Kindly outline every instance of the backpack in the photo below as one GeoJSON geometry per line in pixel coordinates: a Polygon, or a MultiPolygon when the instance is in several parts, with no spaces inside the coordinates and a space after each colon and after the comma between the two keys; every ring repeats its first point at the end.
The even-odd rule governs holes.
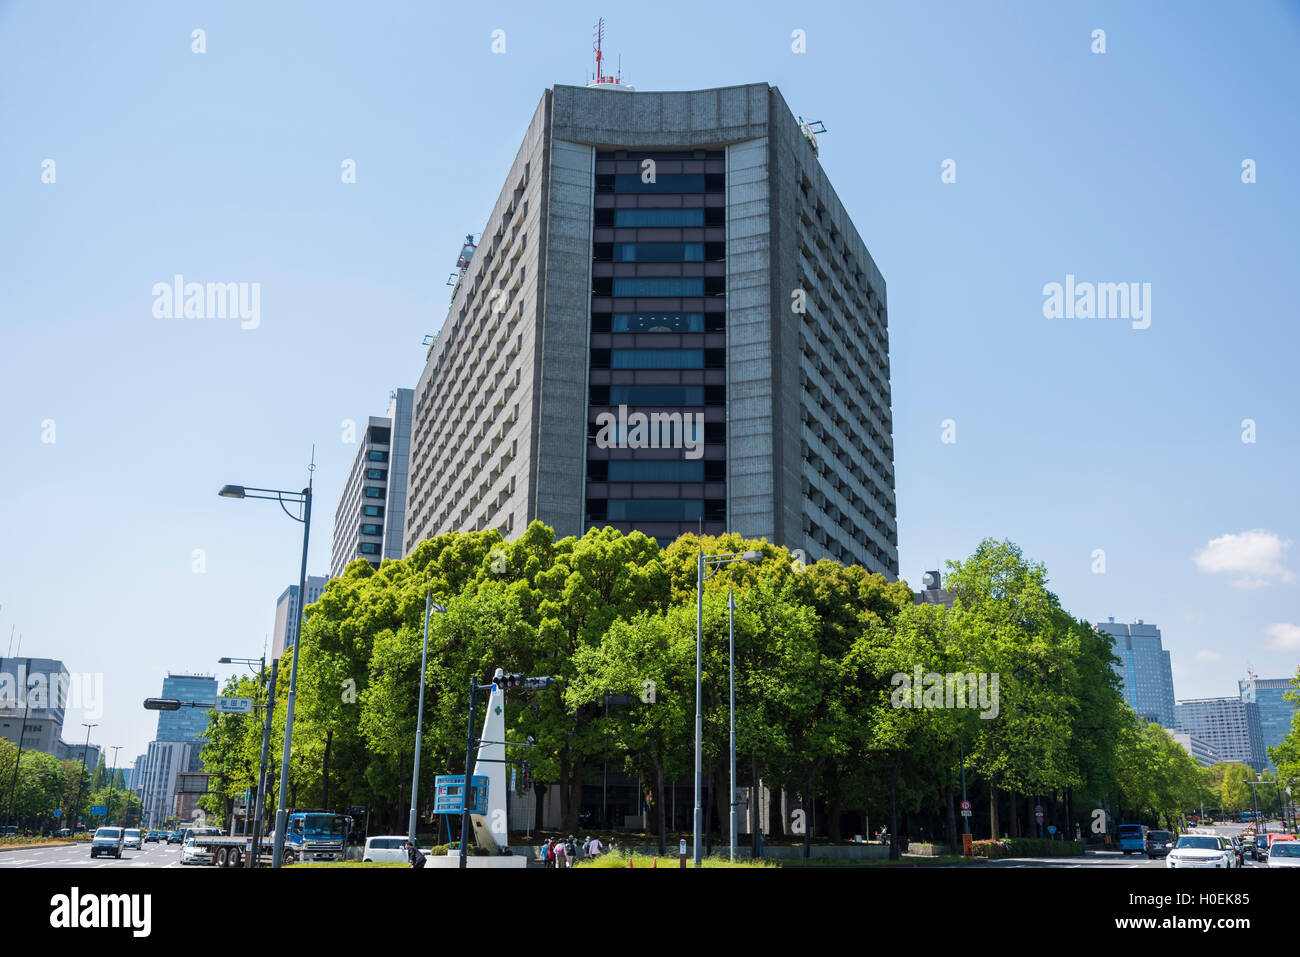
{"type": "Polygon", "coordinates": [[[549,840],[545,846],[545,858],[548,862],[554,859],[554,846],[549,840]]]}

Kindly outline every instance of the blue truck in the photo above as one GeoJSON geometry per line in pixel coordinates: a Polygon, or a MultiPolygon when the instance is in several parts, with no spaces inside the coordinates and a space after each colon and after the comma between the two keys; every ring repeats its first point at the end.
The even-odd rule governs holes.
{"type": "MultiPolygon", "coordinates": [[[[294,811],[288,815],[284,842],[283,863],[290,864],[305,861],[341,861],[345,859],[348,833],[351,827],[351,817],[324,811],[294,811]]],[[[192,835],[194,846],[211,853],[211,864],[220,867],[242,867],[252,852],[252,840],[248,837],[198,833],[192,835]]],[[[275,836],[273,830],[262,839],[259,858],[261,862],[271,863],[275,836]]]]}

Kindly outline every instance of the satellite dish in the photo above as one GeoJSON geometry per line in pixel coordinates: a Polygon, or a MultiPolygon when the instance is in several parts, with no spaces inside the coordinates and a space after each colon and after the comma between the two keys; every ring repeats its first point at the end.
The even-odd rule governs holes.
{"type": "Polygon", "coordinates": [[[939,590],[940,576],[938,571],[927,571],[923,577],[923,584],[926,590],[939,590]]]}

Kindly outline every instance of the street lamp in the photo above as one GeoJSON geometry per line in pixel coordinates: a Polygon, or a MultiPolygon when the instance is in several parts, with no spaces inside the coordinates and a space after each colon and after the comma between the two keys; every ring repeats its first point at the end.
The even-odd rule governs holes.
{"type": "Polygon", "coordinates": [[[222,497],[241,499],[256,498],[277,501],[286,515],[304,525],[297,618],[295,626],[290,682],[286,707],[286,723],[282,756],[280,784],[278,793],[272,868],[282,867],[285,826],[287,822],[286,802],[295,705],[301,629],[307,594],[307,566],[311,511],[312,484],[309,478],[309,485],[299,493],[289,491],[229,485],[223,486],[218,494],[222,497]],[[286,502],[303,507],[301,517],[295,515],[285,507],[286,502]]]}
{"type": "Polygon", "coordinates": [[[77,818],[79,811],[79,804],[84,782],[86,758],[89,744],[90,730],[99,725],[96,723],[89,723],[82,722],[82,726],[87,727],[87,734],[86,743],[83,749],[83,754],[81,768],[81,775],[79,779],[79,787],[71,822],[74,835],[76,834],[77,818]]]}
{"type": "MultiPolygon", "coordinates": [[[[263,734],[258,775],[255,793],[251,851],[247,859],[249,868],[255,868],[260,862],[260,842],[264,813],[264,798],[267,773],[266,769],[275,696],[276,679],[278,668],[278,659],[273,658],[271,668],[269,690],[265,707],[263,734]]],[[[258,659],[222,657],[217,662],[224,664],[245,664],[251,669],[254,664],[258,665],[258,673],[262,688],[266,686],[265,655],[258,659]]],[[[244,833],[248,834],[248,808],[245,804],[245,824],[244,833]]]]}
{"type": "MultiPolygon", "coordinates": [[[[702,708],[701,696],[702,674],[702,599],[703,583],[715,574],[718,568],[706,575],[705,570],[706,566],[722,567],[737,561],[761,562],[763,557],[759,551],[750,551],[706,556],[701,548],[698,554],[697,565],[697,626],[695,739],[693,848],[694,866],[699,867],[701,863],[702,796],[701,787],[702,708]]],[[[734,676],[732,681],[731,754],[731,800],[733,820],[735,803],[734,706],[734,676]]],[[[734,640],[731,651],[731,669],[734,673],[734,640]]],[[[734,858],[734,835],[732,841],[732,853],[734,858]]]]}
{"type": "MultiPolygon", "coordinates": [[[[12,814],[16,791],[16,785],[22,752],[25,727],[30,707],[31,686],[30,682],[37,676],[30,676],[25,680],[24,695],[24,716],[18,735],[18,752],[11,787],[11,791],[5,817],[5,828],[0,830],[0,834],[4,834],[7,830],[12,814]]],[[[32,659],[28,658],[26,668],[30,669],[32,659]]]]}
{"type": "MultiPolygon", "coordinates": [[[[420,688],[411,797],[411,804],[409,818],[409,837],[412,847],[419,848],[416,841],[417,811],[421,753],[422,747],[422,725],[427,659],[427,648],[430,616],[434,612],[445,614],[448,609],[440,603],[432,602],[430,591],[426,595],[426,606],[424,620],[424,632],[420,679],[420,688]]],[[[470,784],[467,777],[466,787],[470,784]]]]}

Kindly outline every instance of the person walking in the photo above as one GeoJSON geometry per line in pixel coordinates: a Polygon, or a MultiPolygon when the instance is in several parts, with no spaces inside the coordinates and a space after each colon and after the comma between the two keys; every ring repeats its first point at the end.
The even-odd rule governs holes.
{"type": "Polygon", "coordinates": [[[553,839],[548,838],[543,846],[542,853],[546,868],[552,868],[555,864],[555,859],[553,843],[553,839]]]}
{"type": "Polygon", "coordinates": [[[588,855],[593,858],[599,856],[603,850],[603,846],[598,836],[589,839],[588,855]]]}
{"type": "Polygon", "coordinates": [[[564,869],[567,865],[565,849],[565,845],[563,841],[557,840],[554,845],[555,861],[555,865],[557,869],[564,869]]]}
{"type": "Polygon", "coordinates": [[[418,848],[413,846],[408,839],[404,845],[408,856],[410,868],[421,869],[425,867],[426,861],[426,857],[418,848]]]}

